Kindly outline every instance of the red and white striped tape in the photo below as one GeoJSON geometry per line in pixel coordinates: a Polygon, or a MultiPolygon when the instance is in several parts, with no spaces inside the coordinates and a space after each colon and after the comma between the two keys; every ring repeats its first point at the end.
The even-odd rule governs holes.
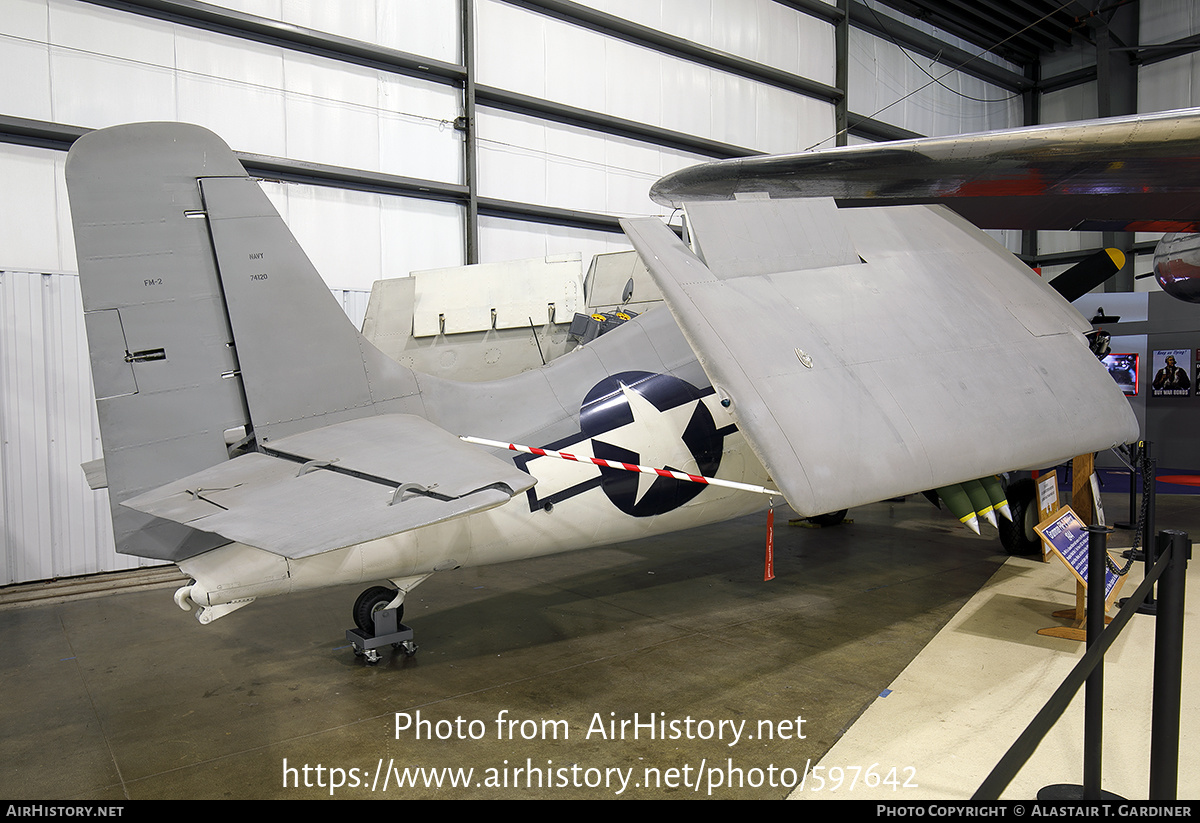
{"type": "Polygon", "coordinates": [[[707,477],[669,470],[613,461],[527,446],[490,440],[468,436],[460,436],[461,440],[475,444],[577,462],[591,463],[600,466],[634,472],[644,473],[707,485],[713,485],[768,495],[780,495],[780,492],[761,486],[707,477]]]}

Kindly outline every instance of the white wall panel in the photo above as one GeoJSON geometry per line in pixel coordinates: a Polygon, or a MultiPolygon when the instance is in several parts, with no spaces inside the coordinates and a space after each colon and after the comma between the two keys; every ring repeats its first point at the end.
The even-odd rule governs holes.
{"type": "MultiPolygon", "coordinates": [[[[332,288],[369,290],[375,279],[406,275],[411,271],[462,264],[463,209],[458,205],[376,194],[290,184],[262,183],[264,189],[332,288]]],[[[76,272],[73,237],[63,171],[66,157],[62,152],[0,143],[0,220],[0,269],[48,272],[76,272]]]]}
{"type": "MultiPolygon", "coordinates": [[[[947,32],[940,30],[935,26],[922,20],[908,16],[885,5],[879,0],[860,0],[872,10],[876,21],[886,31],[890,31],[889,21],[893,19],[900,21],[907,26],[929,35],[937,40],[961,49],[973,55],[973,61],[987,62],[1020,73],[1020,67],[991,52],[981,50],[978,46],[947,32]]],[[[828,0],[823,0],[830,5],[836,4],[828,0]]]]}
{"type": "Polygon", "coordinates": [[[7,80],[0,89],[0,113],[96,128],[120,123],[150,120],[184,120],[212,128],[237,150],[456,183],[461,182],[461,136],[449,126],[461,108],[459,91],[445,85],[352,65],[72,0],[12,0],[23,13],[11,22],[0,13],[0,60],[7,80]],[[50,42],[34,42],[37,29],[31,22],[39,5],[50,42]]]}
{"type": "Polygon", "coordinates": [[[1096,82],[1093,81],[1051,92],[1042,95],[1040,104],[1041,122],[1045,124],[1091,119],[1098,117],[1098,104],[1096,82]]]}
{"type": "Polygon", "coordinates": [[[478,115],[480,190],[482,196],[625,216],[663,214],[663,209],[648,198],[649,188],[658,178],[671,171],[701,162],[706,158],[679,151],[651,146],[637,141],[615,137],[511,113],[484,109],[478,115]]]}
{"type": "MultiPolygon", "coordinates": [[[[462,63],[459,47],[460,14],[457,0],[375,0],[378,29],[377,42],[381,45],[454,63],[462,63]]],[[[332,4],[321,2],[321,6],[332,4]]]]}
{"type": "MultiPolygon", "coordinates": [[[[670,123],[670,128],[684,133],[708,136],[710,112],[707,102],[711,97],[713,79],[716,72],[702,69],[685,61],[662,59],[646,51],[647,62],[655,64],[653,70],[644,67],[644,75],[648,80],[645,92],[648,100],[656,101],[661,108],[645,121],[658,125],[670,123]],[[657,76],[660,84],[657,89],[650,85],[657,76]]],[[[631,63],[631,69],[637,69],[636,63],[631,63]]]]}
{"type": "MultiPolygon", "coordinates": [[[[4,570],[0,585],[156,565],[156,562],[115,553],[106,491],[89,490],[80,464],[102,456],[77,276],[64,274],[42,274],[0,270],[0,569],[4,570]]],[[[361,325],[370,291],[337,289],[333,293],[356,326],[361,325]]]]}
{"type": "Polygon", "coordinates": [[[75,270],[73,237],[63,175],[65,157],[61,152],[10,144],[0,144],[0,265],[0,269],[11,269],[56,272],[75,270]]]}
{"type": "Polygon", "coordinates": [[[433,83],[414,82],[410,79],[384,75],[381,79],[379,90],[379,170],[387,173],[463,184],[462,165],[463,140],[461,134],[453,129],[453,119],[461,111],[460,91],[433,83]]]}
{"type": "Polygon", "coordinates": [[[823,83],[833,85],[834,61],[833,28],[830,24],[773,0],[664,0],[657,2],[642,0],[583,0],[583,5],[707,46],[823,83]]]}
{"type": "Polygon", "coordinates": [[[997,230],[985,230],[986,235],[987,234],[1010,251],[1016,254],[1020,253],[1022,249],[1022,234],[1021,230],[1002,229],[997,230]]]}
{"type": "Polygon", "coordinates": [[[32,42],[4,33],[5,20],[0,13],[0,67],[4,67],[4,82],[0,83],[0,111],[14,116],[45,120],[50,119],[52,111],[50,87],[50,49],[45,43],[32,42]]]}
{"type": "Polygon", "coordinates": [[[46,10],[46,0],[5,0],[4,13],[0,15],[0,33],[39,43],[45,42],[48,35],[48,24],[46,10]]]}
{"type": "MultiPolygon", "coordinates": [[[[757,147],[761,142],[757,114],[759,107],[760,91],[763,97],[775,90],[736,75],[712,73],[709,80],[710,122],[704,133],[714,139],[735,145],[757,147]]],[[[779,90],[784,99],[778,99],[782,110],[791,113],[792,108],[786,98],[795,97],[791,93],[779,90]]]]}
{"type": "Polygon", "coordinates": [[[4,526],[1,549],[6,583],[137,567],[139,560],[116,554],[113,546],[106,493],[88,490],[80,464],[100,456],[99,437],[88,366],[77,277],[66,275],[44,275],[0,270],[0,525],[4,526]]]}
{"type": "Polygon", "coordinates": [[[381,270],[380,207],[378,194],[303,186],[287,186],[288,208],[288,223],[309,258],[331,288],[344,289],[369,289],[381,270]]]}
{"type": "Polygon", "coordinates": [[[1169,42],[1186,37],[1200,31],[1200,7],[1192,0],[1143,0],[1138,4],[1139,14],[1139,39],[1144,44],[1157,44],[1169,42]]]}
{"type": "Polygon", "coordinates": [[[346,313],[348,318],[356,328],[361,330],[370,296],[370,290],[343,290],[333,289],[331,291],[346,313]]]}
{"type": "Polygon", "coordinates": [[[480,217],[480,248],[482,262],[505,261],[580,252],[585,262],[596,254],[628,250],[631,246],[622,234],[522,222],[506,219],[480,217]]]}
{"type": "Polygon", "coordinates": [[[379,151],[376,104],[378,79],[376,71],[352,66],[335,66],[320,58],[292,53],[285,56],[286,121],[288,125],[288,155],[293,158],[363,169],[379,168],[379,151]]]}
{"type": "MultiPolygon", "coordinates": [[[[533,18],[539,18],[545,23],[532,29],[538,34],[521,45],[505,43],[499,45],[510,49],[507,59],[512,64],[522,64],[528,51],[540,45],[544,53],[544,76],[542,97],[590,110],[613,113],[624,110],[633,90],[619,86],[612,88],[612,100],[608,99],[611,78],[606,70],[610,54],[621,63],[624,72],[632,55],[642,59],[648,50],[627,44],[561,21],[550,20],[523,9],[508,7],[518,15],[504,14],[500,17],[511,22],[520,19],[526,24],[533,22],[533,18]]],[[[488,63],[482,57],[485,40],[490,41],[492,33],[482,9],[493,4],[484,2],[480,10],[478,47],[481,55],[477,72],[481,83],[487,84],[488,63]]],[[[622,80],[627,83],[633,75],[625,74],[622,80]]],[[[528,83],[527,71],[523,76],[528,83]]]]}
{"type": "Polygon", "coordinates": [[[287,137],[284,86],[284,55],[281,49],[193,29],[175,40],[178,95],[177,115],[180,120],[204,125],[216,132],[232,147],[267,155],[287,156],[287,137]]]}
{"type": "Polygon", "coordinates": [[[1155,277],[1150,276],[1138,278],[1139,276],[1153,274],[1153,253],[1134,255],[1134,292],[1163,291],[1155,277]]]}
{"type": "Polygon", "coordinates": [[[414,270],[462,265],[463,209],[456,204],[417,200],[380,194],[311,186],[263,182],[262,187],[330,289],[370,291],[373,281],[389,277],[406,276],[414,270]]]}
{"type": "Polygon", "coordinates": [[[166,21],[104,9],[87,3],[72,2],[68,0],[49,0],[49,36],[52,43],[81,55],[89,54],[119,56],[129,63],[158,67],[171,66],[174,54],[174,25],[166,21]]]}
{"type": "Polygon", "coordinates": [[[176,119],[175,77],[171,70],[158,66],[142,64],[126,59],[78,51],[55,49],[52,54],[52,120],[96,128],[123,123],[168,120],[176,119]],[[122,89],[121,94],[114,96],[113,89],[122,89]]]}
{"type": "Polygon", "coordinates": [[[1020,96],[963,73],[949,70],[942,64],[861,30],[852,29],[850,37],[849,98],[852,111],[922,134],[934,136],[1015,127],[1021,125],[1023,114],[1020,96]]]}
{"type": "Polygon", "coordinates": [[[381,203],[381,233],[382,237],[380,278],[397,277],[432,268],[460,266],[466,264],[463,240],[465,230],[465,210],[456,204],[414,200],[396,197],[383,197],[381,203]]]}
{"type": "Polygon", "coordinates": [[[211,4],[251,14],[390,48],[427,56],[448,62],[459,62],[458,47],[458,15],[457,0],[355,0],[351,2],[330,2],[326,0],[214,0],[211,4]]]}
{"type": "Polygon", "coordinates": [[[675,130],[772,152],[796,151],[832,134],[833,108],[826,103],[660,53],[495,0],[479,0],[477,8],[478,82],[675,130]],[[782,112],[784,121],[799,124],[799,130],[768,131],[754,113],[769,106],[782,112]]]}
{"type": "Polygon", "coordinates": [[[1192,107],[1200,104],[1200,55],[1189,54],[1152,64],[1140,66],[1138,70],[1138,111],[1144,113],[1192,107]]]}
{"type": "Polygon", "coordinates": [[[1050,254],[1088,249],[1099,249],[1103,247],[1103,234],[1099,232],[1049,231],[1038,231],[1038,254],[1050,254]]]}

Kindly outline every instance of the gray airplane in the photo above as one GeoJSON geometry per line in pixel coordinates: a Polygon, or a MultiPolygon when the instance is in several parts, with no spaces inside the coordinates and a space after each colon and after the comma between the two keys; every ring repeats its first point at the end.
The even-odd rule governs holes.
{"type": "Polygon", "coordinates": [[[843,208],[831,197],[780,199],[754,194],[725,202],[686,201],[687,244],[658,219],[625,220],[623,227],[666,301],[544,366],[497,381],[465,383],[418,373],[383,355],[353,327],[261,189],[217,135],[195,126],[159,122],[105,128],[78,139],[67,160],[67,177],[117,550],[175,562],[192,579],[174,598],[205,624],[259,597],[333,585],[391,581],[365,590],[353,609],[363,637],[374,633],[380,614],[400,613],[405,595],[434,572],[525,558],[689,528],[762,510],[772,492],[805,517],[1062,460],[1136,440],[1139,430],[1128,403],[1088,346],[1089,325],[1062,296],[966,219],[939,204],[843,208]]]}
{"type": "Polygon", "coordinates": [[[1154,275],[1163,290],[1181,300],[1200,303],[1200,191],[1191,183],[1200,146],[1200,108],[935,138],[925,138],[775,156],[743,158],[705,163],[667,175],[653,186],[651,196],[662,204],[680,206],[688,202],[732,199],[740,193],[767,193],[776,198],[832,198],[841,207],[942,203],[981,228],[1135,232],[1165,232],[1154,254],[1154,275]]]}

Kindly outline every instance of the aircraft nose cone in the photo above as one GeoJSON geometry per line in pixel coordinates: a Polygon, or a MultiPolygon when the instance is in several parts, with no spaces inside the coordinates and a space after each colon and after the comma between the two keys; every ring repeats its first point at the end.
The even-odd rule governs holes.
{"type": "Polygon", "coordinates": [[[1156,248],[1154,256],[1154,271],[1156,278],[1162,289],[1178,299],[1192,303],[1200,302],[1200,234],[1167,234],[1161,239],[1156,248]]]}

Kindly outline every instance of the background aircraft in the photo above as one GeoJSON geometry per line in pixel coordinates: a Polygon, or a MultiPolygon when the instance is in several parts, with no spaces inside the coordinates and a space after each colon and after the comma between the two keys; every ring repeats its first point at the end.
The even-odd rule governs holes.
{"type": "Polygon", "coordinates": [[[1139,433],[1128,403],[1086,344],[1090,325],[1059,295],[992,239],[943,206],[916,205],[847,209],[828,198],[778,200],[762,197],[686,204],[689,245],[655,219],[626,221],[624,229],[662,291],[666,303],[542,367],[494,382],[462,383],[420,374],[383,355],[353,328],[261,190],[219,138],[200,127],[159,122],[102,129],[77,140],[68,158],[67,175],[113,521],[119,551],[175,561],[195,581],[176,593],[176,602],[206,623],[261,596],[345,583],[390,580],[395,588],[371,587],[355,605],[355,621],[370,634],[377,610],[401,609],[406,594],[433,572],[576,549],[715,522],[763,508],[764,496],[735,489],[472,445],[458,438],[471,436],[775,488],[799,514],[814,515],[1066,458],[1132,441],[1139,433]]]}
{"type": "MultiPolygon", "coordinates": [[[[1154,273],[1162,289],[1178,299],[1200,303],[1200,192],[1180,181],[1190,179],[1200,147],[1200,109],[1184,110],[935,138],[924,138],[766,157],[754,157],[704,163],[665,176],[652,187],[651,195],[659,203],[678,206],[688,202],[732,199],[739,193],[764,192],[778,198],[805,197],[832,198],[842,207],[929,203],[943,203],[981,228],[1134,232],[1166,232],[1154,254],[1154,273]]],[[[1097,280],[1078,293],[1100,284],[1097,280]]]]}

